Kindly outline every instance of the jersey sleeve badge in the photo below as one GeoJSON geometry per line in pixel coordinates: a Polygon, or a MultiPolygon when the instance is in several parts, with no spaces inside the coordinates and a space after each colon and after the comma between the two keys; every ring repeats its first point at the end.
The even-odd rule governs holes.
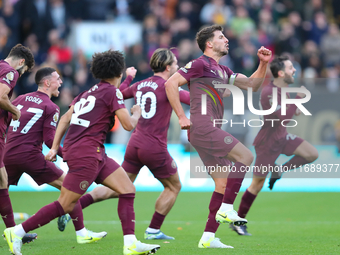
{"type": "Polygon", "coordinates": [[[122,100],[123,98],[123,96],[120,90],[118,88],[116,91],[116,95],[118,99],[122,100]]]}
{"type": "Polygon", "coordinates": [[[6,77],[2,79],[5,81],[9,84],[11,83],[11,80],[12,82],[14,78],[14,74],[11,70],[11,72],[7,73],[6,77]]]}
{"type": "Polygon", "coordinates": [[[58,122],[59,117],[59,113],[57,112],[56,112],[53,117],[53,121],[56,122],[58,122]]]}
{"type": "Polygon", "coordinates": [[[187,69],[190,69],[192,65],[192,61],[191,61],[185,65],[186,70],[187,69]]]}

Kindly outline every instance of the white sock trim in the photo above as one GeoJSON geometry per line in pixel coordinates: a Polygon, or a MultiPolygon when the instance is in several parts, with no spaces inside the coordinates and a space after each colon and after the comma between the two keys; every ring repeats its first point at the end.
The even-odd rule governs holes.
{"type": "Polygon", "coordinates": [[[204,232],[201,239],[204,243],[205,242],[208,241],[212,236],[214,238],[215,237],[215,233],[211,232],[204,232]]]}
{"type": "Polygon", "coordinates": [[[156,229],[148,227],[146,230],[147,232],[152,233],[157,233],[161,230],[160,229],[156,229]]]}
{"type": "Polygon", "coordinates": [[[233,210],[233,204],[230,204],[222,203],[220,209],[220,210],[224,212],[233,210]]]}
{"type": "Polygon", "coordinates": [[[129,246],[133,244],[137,239],[134,234],[130,234],[128,235],[124,235],[124,246],[129,246]]]}
{"type": "Polygon", "coordinates": [[[82,229],[77,231],[76,230],[76,234],[77,236],[86,237],[87,233],[87,229],[85,228],[82,229]]]}
{"type": "Polygon", "coordinates": [[[22,226],[22,224],[18,224],[20,225],[16,225],[14,228],[14,234],[22,238],[26,233],[22,226]]]}

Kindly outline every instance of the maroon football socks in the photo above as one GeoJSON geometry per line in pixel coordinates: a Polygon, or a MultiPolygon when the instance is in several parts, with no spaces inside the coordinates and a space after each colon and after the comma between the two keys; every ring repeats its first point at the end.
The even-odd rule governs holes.
{"type": "Polygon", "coordinates": [[[28,219],[24,222],[23,221],[22,226],[25,232],[28,233],[28,232],[43,226],[45,225],[54,219],[65,214],[65,213],[62,207],[58,201],[56,201],[43,207],[35,214],[28,219]]]}
{"type": "Polygon", "coordinates": [[[13,211],[11,203],[8,192],[8,189],[0,189],[0,213],[6,226],[6,228],[13,227],[15,226],[13,211]]]}
{"type": "Polygon", "coordinates": [[[135,220],[134,205],[133,207],[135,195],[134,193],[129,193],[127,194],[123,194],[119,195],[118,208],[118,214],[121,221],[123,231],[123,235],[134,235],[135,227],[135,220]]]}
{"type": "Polygon", "coordinates": [[[216,222],[215,217],[217,212],[221,205],[223,197],[223,194],[219,193],[218,193],[214,191],[211,198],[209,206],[209,213],[208,218],[204,232],[210,232],[215,233],[217,230],[219,225],[220,224],[216,222]]]}
{"type": "Polygon", "coordinates": [[[251,206],[257,195],[255,195],[249,192],[248,189],[247,189],[243,195],[242,198],[239,208],[238,213],[239,217],[244,218],[245,218],[251,206]]]}
{"type": "Polygon", "coordinates": [[[84,195],[79,199],[82,209],[84,209],[93,203],[94,201],[91,195],[90,194],[86,194],[84,195]]]}
{"type": "Polygon", "coordinates": [[[85,228],[83,221],[83,218],[82,207],[79,200],[78,200],[72,212],[70,213],[69,213],[71,217],[73,223],[76,231],[80,230],[84,228],[85,228]]]}
{"type": "Polygon", "coordinates": [[[160,229],[164,221],[165,217],[165,215],[163,215],[157,212],[155,212],[152,218],[151,222],[149,226],[149,228],[158,229],[160,229]]]}
{"type": "Polygon", "coordinates": [[[225,192],[223,199],[223,203],[229,204],[233,204],[237,195],[239,191],[243,180],[246,173],[246,167],[243,163],[237,162],[236,162],[233,167],[232,171],[230,171],[227,182],[225,192]]]}

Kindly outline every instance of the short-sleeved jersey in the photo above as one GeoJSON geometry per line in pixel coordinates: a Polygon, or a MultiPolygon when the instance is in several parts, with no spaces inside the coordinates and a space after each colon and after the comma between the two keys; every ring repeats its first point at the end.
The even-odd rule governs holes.
{"type": "MultiPolygon", "coordinates": [[[[265,110],[269,110],[272,106],[272,102],[273,88],[277,88],[277,96],[278,104],[276,110],[272,114],[263,116],[264,124],[255,138],[254,142],[254,146],[266,145],[269,148],[280,147],[285,142],[286,136],[288,133],[285,127],[281,125],[281,121],[264,121],[271,119],[281,119],[281,88],[276,86],[272,82],[262,89],[260,97],[260,109],[265,110]]],[[[289,98],[289,94],[287,92],[286,97],[289,98]]]]}
{"type": "Polygon", "coordinates": [[[20,110],[21,114],[20,119],[15,121],[13,119],[10,123],[7,134],[7,139],[5,147],[5,153],[6,157],[10,157],[24,153],[30,153],[34,154],[42,152],[42,144],[46,139],[46,137],[53,139],[59,118],[60,111],[58,106],[51,101],[48,95],[39,91],[34,92],[22,95],[15,99],[12,103],[20,110]]]}
{"type": "Polygon", "coordinates": [[[122,93],[116,87],[105,82],[101,82],[101,83],[94,85],[91,89],[80,94],[72,101],[71,106],[74,105],[74,109],[67,134],[64,142],[63,151],[63,158],[66,162],[69,159],[87,157],[94,157],[101,160],[104,154],[104,142],[108,131],[112,128],[114,121],[115,111],[125,107],[122,93]]]}
{"type": "MultiPolygon", "coordinates": [[[[1,59],[0,64],[0,83],[5,84],[10,88],[10,92],[9,92],[8,96],[10,99],[13,93],[13,90],[19,77],[19,73],[13,68],[5,61],[1,59]]],[[[7,111],[0,109],[0,134],[4,137],[6,132],[7,126],[7,111]]]]}
{"type": "MultiPolygon", "coordinates": [[[[190,118],[193,128],[202,128],[209,132],[213,126],[213,119],[222,119],[224,111],[223,98],[224,88],[215,88],[215,85],[220,84],[230,84],[236,77],[232,70],[225,66],[218,64],[214,59],[204,55],[190,62],[184,67],[180,68],[178,72],[180,74],[188,81],[188,85],[190,92],[190,118]],[[207,100],[207,115],[202,115],[201,105],[202,99],[202,94],[206,94],[207,100]]],[[[220,125],[216,127],[222,127],[220,125]]]]}
{"type": "MultiPolygon", "coordinates": [[[[172,109],[167,97],[164,84],[165,84],[166,80],[159,76],[153,76],[151,77],[136,83],[122,91],[124,98],[125,99],[134,97],[136,104],[141,106],[142,114],[134,131],[130,138],[129,145],[138,148],[167,148],[167,134],[169,126],[172,109]]],[[[180,90],[180,94],[190,94],[186,91],[180,90]]]]}

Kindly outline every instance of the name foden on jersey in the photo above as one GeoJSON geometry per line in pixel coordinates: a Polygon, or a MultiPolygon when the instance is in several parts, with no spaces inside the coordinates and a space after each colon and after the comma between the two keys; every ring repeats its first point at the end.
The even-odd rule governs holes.
{"type": "Polygon", "coordinates": [[[30,96],[26,96],[25,101],[28,101],[33,102],[37,104],[39,104],[43,102],[43,100],[37,97],[30,96]]]}

